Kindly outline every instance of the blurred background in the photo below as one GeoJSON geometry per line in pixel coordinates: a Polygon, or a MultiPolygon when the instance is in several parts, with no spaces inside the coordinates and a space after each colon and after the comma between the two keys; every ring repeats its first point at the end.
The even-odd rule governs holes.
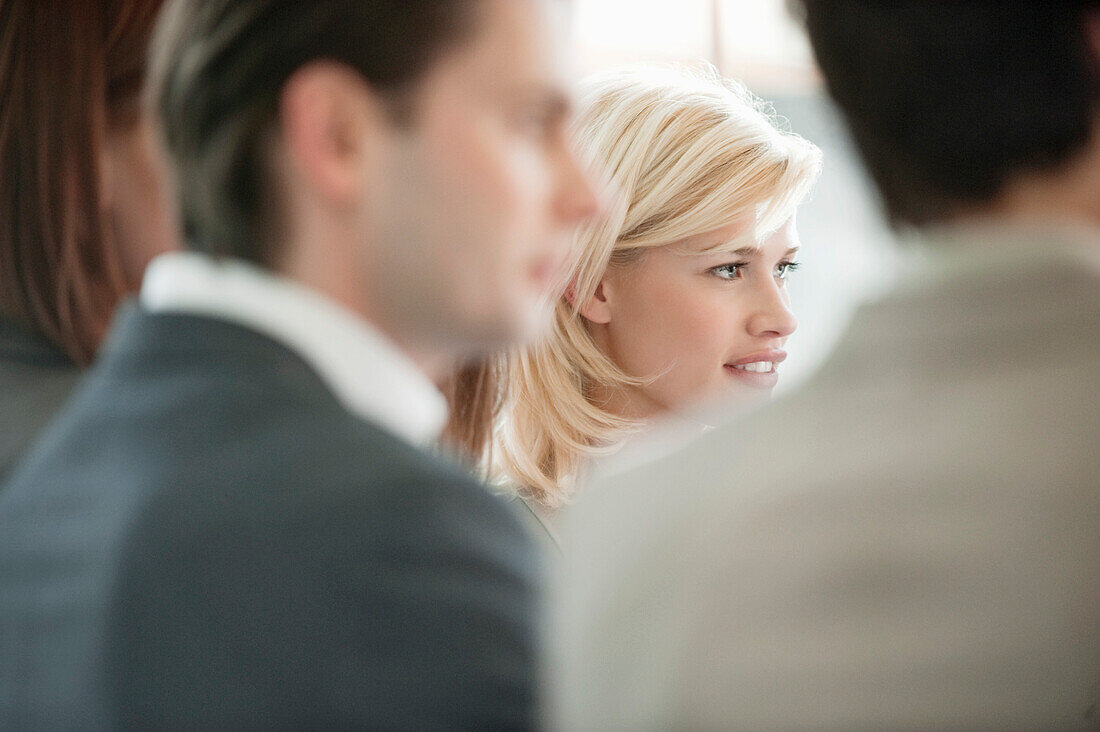
{"type": "Polygon", "coordinates": [[[840,119],[827,98],[808,43],[797,19],[791,16],[786,0],[573,0],[574,28],[582,74],[623,63],[651,62],[696,65],[702,60],[715,65],[724,75],[741,81],[759,96],[773,103],[778,116],[787,120],[791,129],[817,144],[824,153],[824,169],[812,196],[799,210],[798,226],[802,240],[801,269],[791,276],[789,286],[799,327],[787,345],[789,355],[776,393],[799,384],[827,357],[856,305],[896,277],[901,259],[894,237],[883,220],[877,198],[856,157],[840,119]]]}

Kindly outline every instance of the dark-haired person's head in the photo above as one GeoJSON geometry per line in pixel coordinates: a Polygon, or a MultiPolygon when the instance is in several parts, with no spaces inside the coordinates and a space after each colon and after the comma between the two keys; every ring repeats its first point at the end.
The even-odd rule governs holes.
{"type": "Polygon", "coordinates": [[[241,258],[292,277],[331,295],[376,325],[408,351],[427,356],[475,351],[528,336],[549,317],[540,297],[566,256],[571,228],[596,208],[593,192],[574,159],[566,133],[569,105],[560,34],[561,0],[171,0],[155,40],[149,97],[163,124],[163,138],[173,170],[188,247],[213,255],[241,258]]]}
{"type": "Polygon", "coordinates": [[[96,351],[118,300],[138,287],[147,260],[173,242],[174,230],[163,193],[150,130],[139,103],[147,46],[161,0],[69,0],[60,3],[37,0],[0,0],[0,313],[40,332],[77,363],[87,363],[96,351]]]}
{"type": "Polygon", "coordinates": [[[1100,199],[1081,188],[1099,185],[1095,155],[1100,99],[1100,14],[1094,1],[1023,2],[961,1],[799,0],[793,4],[803,17],[830,93],[845,116],[864,161],[881,192],[892,223],[921,225],[1010,209],[1082,207],[1081,194],[1095,198],[1093,211],[1066,212],[1100,218],[1100,199]]]}

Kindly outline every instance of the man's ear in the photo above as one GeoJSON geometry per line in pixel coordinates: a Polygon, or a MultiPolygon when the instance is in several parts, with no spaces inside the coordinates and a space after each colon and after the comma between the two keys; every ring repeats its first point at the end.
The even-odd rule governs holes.
{"type": "Polygon", "coordinates": [[[605,278],[601,279],[591,297],[583,303],[577,304],[575,283],[571,282],[567,287],[564,295],[567,301],[577,309],[578,313],[591,322],[601,324],[607,324],[611,319],[611,311],[606,292],[605,278]]]}
{"type": "Polygon", "coordinates": [[[338,206],[358,200],[363,184],[362,165],[372,153],[373,127],[380,123],[374,109],[375,103],[365,81],[348,67],[332,61],[314,61],[298,69],[284,84],[279,97],[280,128],[291,167],[299,173],[305,184],[323,198],[338,206]]]}

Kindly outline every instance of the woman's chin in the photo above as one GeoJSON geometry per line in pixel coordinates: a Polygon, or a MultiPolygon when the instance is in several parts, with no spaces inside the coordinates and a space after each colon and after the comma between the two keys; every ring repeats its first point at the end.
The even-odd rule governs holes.
{"type": "Polygon", "coordinates": [[[686,416],[709,425],[718,424],[742,412],[766,402],[771,398],[772,387],[756,382],[750,385],[736,377],[724,377],[721,383],[714,385],[704,390],[672,412],[681,416],[686,416]]]}

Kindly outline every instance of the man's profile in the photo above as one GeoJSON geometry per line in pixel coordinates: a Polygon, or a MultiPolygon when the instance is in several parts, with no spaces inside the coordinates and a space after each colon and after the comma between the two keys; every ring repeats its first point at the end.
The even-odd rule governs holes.
{"type": "Polygon", "coordinates": [[[176,0],[167,5],[154,40],[148,95],[160,122],[189,251],[156,259],[147,271],[140,299],[118,318],[97,365],[62,414],[14,473],[0,500],[0,718],[19,728],[525,728],[533,723],[536,560],[529,540],[513,512],[455,466],[424,452],[445,420],[445,401],[432,384],[433,368],[532,336],[545,318],[538,297],[566,252],[569,230],[597,206],[564,135],[569,109],[555,16],[560,7],[550,0],[176,0]]]}

